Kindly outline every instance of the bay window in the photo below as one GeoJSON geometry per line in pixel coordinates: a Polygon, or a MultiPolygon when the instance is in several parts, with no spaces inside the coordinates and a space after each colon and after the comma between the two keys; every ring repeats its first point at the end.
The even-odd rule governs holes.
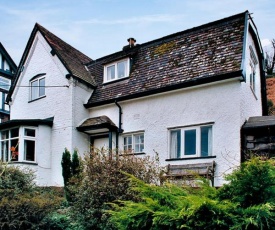
{"type": "Polygon", "coordinates": [[[35,162],[35,147],[36,129],[31,127],[18,127],[7,130],[5,130],[1,131],[1,138],[0,142],[1,146],[1,159],[3,162],[14,161],[20,161],[20,162],[24,161],[35,162]]]}
{"type": "Polygon", "coordinates": [[[175,129],[170,130],[170,158],[175,158],[198,157],[206,157],[212,155],[212,125],[207,125],[203,126],[188,127],[175,129]]]}

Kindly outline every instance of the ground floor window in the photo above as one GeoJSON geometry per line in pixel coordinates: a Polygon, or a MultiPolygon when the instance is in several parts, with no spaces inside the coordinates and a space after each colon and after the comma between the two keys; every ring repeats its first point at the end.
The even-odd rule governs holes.
{"type": "Polygon", "coordinates": [[[212,125],[206,125],[202,126],[187,127],[170,130],[170,158],[174,158],[195,157],[206,157],[212,155],[212,125]]]}
{"type": "Polygon", "coordinates": [[[15,127],[17,128],[13,128],[6,130],[1,131],[1,139],[0,143],[1,147],[1,152],[0,157],[1,155],[1,160],[5,162],[12,161],[29,161],[34,162],[35,160],[35,154],[36,128],[26,127],[15,127]]]}
{"type": "Polygon", "coordinates": [[[144,133],[134,133],[136,134],[131,134],[124,136],[124,151],[135,153],[143,153],[144,151],[144,133]]]}

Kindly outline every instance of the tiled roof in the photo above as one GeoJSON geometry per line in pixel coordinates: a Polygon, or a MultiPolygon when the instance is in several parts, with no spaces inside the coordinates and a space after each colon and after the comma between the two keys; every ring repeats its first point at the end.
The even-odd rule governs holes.
{"type": "Polygon", "coordinates": [[[241,75],[241,63],[242,63],[245,17],[248,12],[244,12],[230,17],[177,33],[149,42],[140,45],[132,49],[115,53],[91,62],[88,66],[89,70],[95,78],[97,87],[93,94],[85,106],[89,107],[104,104],[111,103],[115,100],[123,100],[165,91],[197,84],[206,82],[210,79],[221,80],[229,77],[236,77],[236,75],[241,75]],[[132,64],[129,77],[119,81],[106,84],[103,84],[103,70],[104,64],[126,56],[132,58],[132,64]]]}
{"type": "Polygon", "coordinates": [[[35,25],[42,34],[52,48],[55,55],[56,53],[60,59],[70,73],[71,74],[81,80],[93,86],[97,86],[90,72],[86,69],[84,64],[89,62],[93,60],[62,40],[52,33],[50,32],[42,26],[37,23],[35,25]]]}

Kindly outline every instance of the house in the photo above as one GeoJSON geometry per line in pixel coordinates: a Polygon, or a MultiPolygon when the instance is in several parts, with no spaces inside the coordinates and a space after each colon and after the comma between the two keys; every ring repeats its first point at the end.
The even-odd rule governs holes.
{"type": "Polygon", "coordinates": [[[0,122],[3,122],[9,120],[9,105],[5,102],[11,83],[12,80],[15,74],[17,67],[16,65],[0,41],[0,122]]]}
{"type": "Polygon", "coordinates": [[[210,178],[215,186],[224,184],[224,174],[231,172],[241,161],[241,127],[249,117],[266,115],[265,79],[263,68],[263,54],[256,27],[248,11],[242,13],[141,44],[137,45],[134,38],[128,39],[129,45],[124,46],[120,51],[95,60],[88,57],[69,45],[40,25],[35,25],[20,62],[16,76],[7,99],[11,107],[11,120],[0,124],[2,153],[11,163],[30,167],[36,171],[38,185],[62,185],[63,181],[61,173],[61,157],[65,147],[72,151],[77,148],[80,154],[88,152],[91,146],[125,150],[141,156],[159,154],[160,163],[165,166],[169,164],[167,176],[180,176],[195,168],[202,174],[210,178]]]}

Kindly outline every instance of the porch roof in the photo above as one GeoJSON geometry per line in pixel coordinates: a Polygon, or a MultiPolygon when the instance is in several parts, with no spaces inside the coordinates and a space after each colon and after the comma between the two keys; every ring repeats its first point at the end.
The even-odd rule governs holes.
{"type": "Polygon", "coordinates": [[[84,121],[81,125],[77,127],[77,130],[83,132],[91,134],[94,133],[95,129],[97,134],[99,132],[113,131],[117,131],[118,129],[118,128],[109,117],[105,116],[99,116],[97,117],[89,118],[84,121]]]}
{"type": "Polygon", "coordinates": [[[54,116],[49,118],[43,119],[15,119],[11,120],[1,123],[0,124],[0,130],[1,130],[14,127],[17,126],[27,125],[31,126],[46,125],[52,127],[53,125],[54,116]]]}

